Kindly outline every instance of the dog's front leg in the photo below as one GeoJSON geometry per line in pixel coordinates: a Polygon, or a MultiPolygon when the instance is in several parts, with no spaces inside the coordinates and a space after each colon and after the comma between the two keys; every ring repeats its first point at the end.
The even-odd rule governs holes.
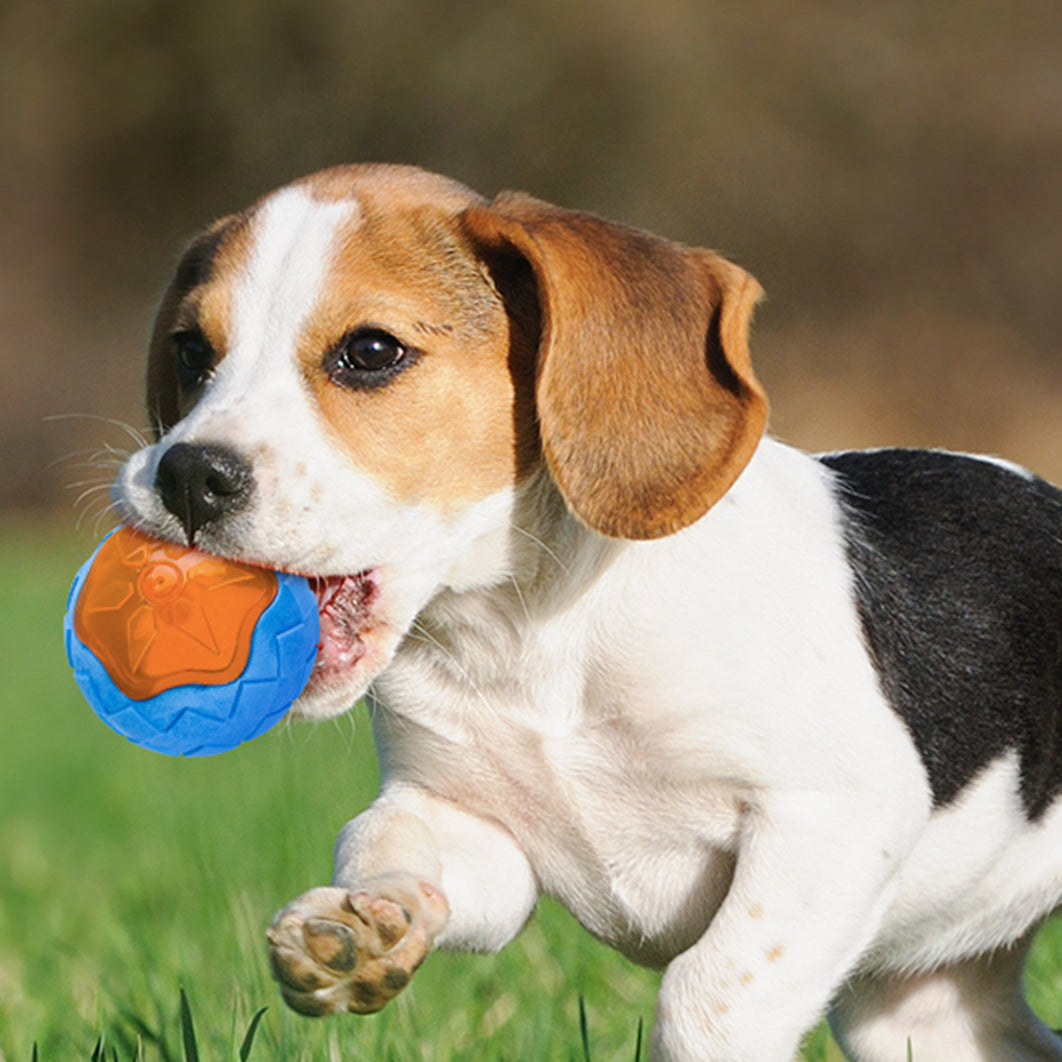
{"type": "Polygon", "coordinates": [[[412,786],[393,786],[339,833],[332,886],[309,890],[279,913],[269,931],[271,964],[286,1002],[299,1012],[313,1016],[346,1011],[369,1013],[380,1009],[408,983],[413,973],[434,945],[490,952],[501,947],[518,933],[535,907],[538,886],[526,858],[506,831],[412,786]]]}
{"type": "Polygon", "coordinates": [[[867,801],[816,794],[788,794],[751,812],[743,829],[735,876],[727,897],[701,940],[669,964],[659,993],[651,1062],[788,1062],[796,1056],[801,1036],[819,1019],[836,989],[874,936],[892,894],[897,865],[911,843],[908,826],[884,824],[867,801]]]}

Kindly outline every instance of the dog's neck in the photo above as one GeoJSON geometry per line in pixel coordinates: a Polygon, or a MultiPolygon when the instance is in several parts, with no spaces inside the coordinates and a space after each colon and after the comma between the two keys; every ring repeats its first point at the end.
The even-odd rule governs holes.
{"type": "Polygon", "coordinates": [[[535,473],[513,490],[510,517],[503,527],[485,532],[454,565],[452,576],[420,612],[406,641],[405,652],[419,653],[434,645],[455,669],[490,670],[495,662],[503,672],[530,634],[540,623],[572,606],[591,589],[630,544],[602,536],[587,528],[570,511],[545,470],[535,473]]]}
{"type": "Polygon", "coordinates": [[[605,571],[627,544],[592,532],[571,513],[548,473],[541,469],[513,490],[510,510],[503,526],[488,531],[466,550],[453,567],[453,577],[425,609],[428,614],[437,606],[447,608],[452,599],[479,596],[518,599],[536,615],[547,614],[580,596],[605,571]]]}

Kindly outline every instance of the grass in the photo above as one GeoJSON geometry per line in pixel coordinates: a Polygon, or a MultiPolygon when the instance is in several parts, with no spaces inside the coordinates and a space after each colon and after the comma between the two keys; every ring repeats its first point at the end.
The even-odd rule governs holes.
{"type": "MultiPolygon", "coordinates": [[[[187,760],[167,758],[132,746],[106,729],[81,699],[62,654],[61,621],[69,581],[94,542],[45,529],[0,527],[0,719],[0,1062],[49,1062],[96,1057],[104,1062],[219,1062],[249,1057],[252,1062],[412,1062],[416,1060],[630,1062],[650,1026],[658,975],[635,967],[590,939],[558,905],[545,902],[520,939],[497,956],[433,954],[404,993],[377,1017],[311,1021],[285,1010],[268,975],[263,932],[274,911],[300,892],[329,879],[333,838],[343,822],[370,801],[378,781],[367,723],[361,711],[335,723],[281,728],[224,756],[187,760]]],[[[1030,972],[1031,996],[1050,1022],[1062,1026],[1062,964],[1058,932],[1050,932],[1037,950],[1030,972]]],[[[810,1036],[803,1056],[809,1062],[838,1062],[838,1052],[822,1026],[810,1036]]]]}

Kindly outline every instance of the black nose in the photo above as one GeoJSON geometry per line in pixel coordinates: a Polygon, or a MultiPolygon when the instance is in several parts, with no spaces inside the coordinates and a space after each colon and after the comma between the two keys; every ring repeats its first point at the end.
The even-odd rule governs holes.
{"type": "Polygon", "coordinates": [[[253,480],[250,467],[239,455],[222,446],[176,443],[168,448],[156,467],[155,488],[165,507],[181,521],[189,544],[193,544],[199,529],[243,507],[250,497],[253,480]]]}

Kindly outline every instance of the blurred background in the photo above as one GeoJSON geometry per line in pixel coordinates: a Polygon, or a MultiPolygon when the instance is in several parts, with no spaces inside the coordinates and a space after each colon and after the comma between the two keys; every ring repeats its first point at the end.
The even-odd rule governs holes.
{"type": "Polygon", "coordinates": [[[723,251],[753,272],[768,290],[753,339],[756,364],[772,395],[774,432],[812,449],[897,442],[994,451],[1062,480],[1062,189],[1062,22],[1056,0],[743,0],[516,0],[503,4],[469,0],[4,0],[0,16],[0,509],[29,513],[69,509],[86,475],[78,456],[103,444],[128,449],[129,439],[105,417],[140,427],[141,360],[153,308],[183,242],[204,223],[305,172],[341,161],[380,160],[416,163],[455,176],[487,194],[512,187],[723,251]]]}
{"type": "MultiPolygon", "coordinates": [[[[897,443],[997,452],[1062,482],[1062,22],[1058,0],[418,0],[0,0],[0,719],[0,1059],[83,1057],[101,1029],[136,1039],[172,1011],[178,983],[191,987],[209,1058],[221,1056],[258,1006],[274,1002],[260,932],[279,903],[326,879],[334,831],[375,791],[371,748],[363,724],[284,729],[221,758],[171,762],[115,739],[81,701],[63,658],[59,623],[70,578],[91,548],[113,463],[134,445],[123,425],[141,429],[142,359],[154,308],[184,242],[207,222],[308,171],[344,161],[411,162],[455,176],[488,195],[512,187],[724,252],[755,274],[769,292],[753,333],[754,360],[773,400],[773,431],[814,449],[897,443]]],[[[518,1038],[534,1027],[572,1043],[577,993],[620,1020],[615,1058],[628,1058],[635,1013],[651,1016],[652,980],[608,957],[574,957],[578,935],[551,914],[501,959],[435,958],[419,977],[419,1002],[378,1023],[313,1028],[273,1006],[265,1022],[275,1058],[381,1057],[391,1029],[419,1020],[498,1047],[495,1057],[547,1057],[518,1038]],[[555,968],[549,994],[534,989],[555,968]]],[[[1059,935],[1047,938],[1034,998],[1056,1028],[1062,1021],[1059,935]]]]}

